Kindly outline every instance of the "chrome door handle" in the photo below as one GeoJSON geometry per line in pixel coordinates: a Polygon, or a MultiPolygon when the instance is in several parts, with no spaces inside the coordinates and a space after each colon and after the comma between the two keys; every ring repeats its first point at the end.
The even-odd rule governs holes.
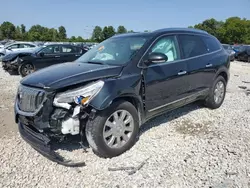
{"type": "Polygon", "coordinates": [[[59,58],[61,56],[56,56],[54,57],[59,58]]]}
{"type": "Polygon", "coordinates": [[[78,56],[81,56],[76,54],[75,56],[80,57],[78,56]]]}
{"type": "Polygon", "coordinates": [[[177,74],[179,75],[183,75],[187,73],[186,71],[181,71],[177,74]]]}
{"type": "Polygon", "coordinates": [[[214,65],[210,64],[207,64],[206,67],[212,67],[214,65]]]}

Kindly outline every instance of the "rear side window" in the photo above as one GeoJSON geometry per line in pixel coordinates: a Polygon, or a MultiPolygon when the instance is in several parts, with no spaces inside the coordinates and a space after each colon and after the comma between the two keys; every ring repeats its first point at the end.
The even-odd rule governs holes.
{"type": "Polygon", "coordinates": [[[194,35],[179,35],[180,45],[182,49],[184,58],[189,58],[201,55],[208,53],[207,48],[204,42],[201,38],[201,37],[194,35]]]}
{"type": "MultiPolygon", "coordinates": [[[[216,51],[220,49],[220,44],[216,41],[217,40],[211,37],[208,37],[202,36],[202,38],[206,45],[208,53],[216,51]]],[[[227,49],[231,49],[232,48],[228,45],[227,44],[227,49]]]]}
{"type": "Polygon", "coordinates": [[[76,53],[76,47],[72,46],[62,46],[62,52],[65,53],[76,53]]]}

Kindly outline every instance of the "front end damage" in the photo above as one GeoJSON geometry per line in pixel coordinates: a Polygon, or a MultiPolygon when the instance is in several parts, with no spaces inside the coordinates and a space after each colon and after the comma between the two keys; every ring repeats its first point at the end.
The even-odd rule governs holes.
{"type": "Polygon", "coordinates": [[[18,67],[22,60],[23,59],[21,59],[18,57],[17,57],[12,60],[7,60],[9,61],[3,60],[2,63],[2,68],[6,71],[14,71],[18,70],[18,67]]]}
{"type": "Polygon", "coordinates": [[[88,105],[89,101],[99,92],[103,85],[103,82],[99,82],[83,87],[59,93],[52,92],[41,89],[21,85],[18,90],[15,103],[15,113],[16,115],[15,120],[19,127],[20,134],[24,140],[30,144],[33,148],[46,157],[53,161],[63,165],[72,167],[79,166],[84,166],[85,162],[75,163],[69,161],[65,161],[64,158],[55,152],[55,145],[65,141],[71,136],[79,136],[81,143],[85,134],[84,133],[85,125],[89,117],[93,116],[95,110],[88,105]]]}

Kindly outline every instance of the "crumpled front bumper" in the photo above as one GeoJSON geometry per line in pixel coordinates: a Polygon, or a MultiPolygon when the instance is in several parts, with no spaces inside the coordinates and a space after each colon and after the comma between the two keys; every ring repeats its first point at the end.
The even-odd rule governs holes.
{"type": "Polygon", "coordinates": [[[18,123],[19,131],[19,132],[22,138],[37,151],[44,156],[52,161],[56,162],[59,164],[70,167],[76,167],[85,166],[85,162],[74,163],[69,160],[67,161],[61,156],[54,151],[53,148],[52,142],[48,137],[41,133],[37,132],[33,130],[28,126],[24,125],[20,122],[18,123]]]}
{"type": "Polygon", "coordinates": [[[18,64],[17,63],[11,64],[11,62],[2,62],[2,68],[7,71],[8,70],[17,70],[18,68],[18,64]]]}

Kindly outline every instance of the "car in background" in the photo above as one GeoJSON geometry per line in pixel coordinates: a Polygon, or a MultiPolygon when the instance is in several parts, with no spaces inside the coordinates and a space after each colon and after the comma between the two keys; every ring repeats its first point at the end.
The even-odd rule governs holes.
{"type": "Polygon", "coordinates": [[[2,58],[2,66],[4,70],[12,72],[17,71],[23,77],[27,76],[29,74],[39,69],[53,65],[65,62],[70,62],[74,61],[86,52],[87,50],[81,48],[76,46],[61,44],[53,44],[49,45],[35,48],[34,50],[18,51],[10,53],[2,58]]]}
{"type": "Polygon", "coordinates": [[[1,58],[7,54],[12,52],[19,51],[24,49],[28,49],[37,47],[39,46],[35,44],[30,42],[13,42],[15,43],[11,43],[6,45],[1,48],[0,49],[0,58],[1,58]]]}
{"type": "Polygon", "coordinates": [[[227,44],[222,44],[223,48],[226,50],[230,57],[230,61],[234,61],[235,59],[235,52],[232,47],[231,45],[227,44]]]}
{"type": "Polygon", "coordinates": [[[241,61],[247,62],[250,63],[250,45],[242,45],[239,50],[238,56],[238,60],[241,61]]]}
{"type": "Polygon", "coordinates": [[[117,156],[130,149],[136,142],[140,126],[149,120],[166,112],[196,101],[202,101],[208,107],[212,109],[219,108],[223,103],[229,78],[230,59],[228,54],[223,48],[217,38],[204,31],[187,28],[169,28],[145,33],[129,33],[113,36],[94,47],[83,55],[73,63],[64,63],[42,69],[26,77],[22,80],[17,92],[15,104],[15,120],[18,125],[22,138],[47,157],[55,161],[59,160],[61,164],[65,164],[61,157],[55,158],[51,145],[56,142],[68,141],[67,137],[73,135],[77,137],[86,138],[94,153],[102,157],[109,158],[117,156]]]}

